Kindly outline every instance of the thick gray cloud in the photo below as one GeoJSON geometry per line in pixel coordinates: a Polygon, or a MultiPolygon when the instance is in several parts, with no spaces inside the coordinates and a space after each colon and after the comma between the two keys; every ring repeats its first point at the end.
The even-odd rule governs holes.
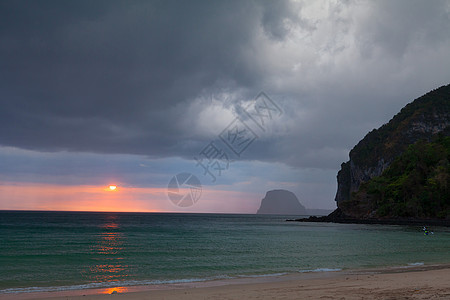
{"type": "Polygon", "coordinates": [[[260,6],[251,3],[173,2],[132,2],[125,6],[122,2],[104,4],[100,7],[91,7],[90,1],[76,4],[48,1],[36,3],[2,2],[1,68],[2,112],[1,119],[3,123],[1,135],[2,144],[46,150],[60,149],[108,152],[166,153],[173,143],[185,137],[178,126],[177,119],[195,117],[182,115],[179,110],[171,109],[178,104],[184,106],[204,89],[225,82],[227,86],[236,82],[238,86],[251,84],[255,79],[239,60],[241,48],[252,35],[261,11],[260,6]]]}
{"type": "Polygon", "coordinates": [[[176,156],[191,158],[232,120],[232,108],[263,90],[283,107],[284,114],[245,154],[242,159],[283,162],[297,167],[337,168],[350,148],[370,130],[386,122],[408,102],[428,91],[450,81],[450,35],[449,1],[379,1],[375,2],[347,1],[336,3],[325,1],[157,1],[1,1],[0,9],[0,145],[43,151],[62,151],[134,154],[142,154],[157,158],[176,156]]]}

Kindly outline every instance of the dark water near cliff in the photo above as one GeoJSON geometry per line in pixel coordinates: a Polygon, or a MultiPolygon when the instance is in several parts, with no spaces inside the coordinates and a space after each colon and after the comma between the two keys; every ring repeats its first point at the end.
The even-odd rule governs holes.
{"type": "Polygon", "coordinates": [[[197,281],[223,278],[253,276],[265,276],[270,274],[321,271],[387,266],[406,266],[416,264],[450,263],[450,228],[433,228],[435,235],[423,236],[422,227],[284,222],[285,219],[299,216],[240,215],[210,214],[162,214],[47,212],[2,212],[0,214],[0,293],[61,290],[124,285],[154,284],[197,281]]]}

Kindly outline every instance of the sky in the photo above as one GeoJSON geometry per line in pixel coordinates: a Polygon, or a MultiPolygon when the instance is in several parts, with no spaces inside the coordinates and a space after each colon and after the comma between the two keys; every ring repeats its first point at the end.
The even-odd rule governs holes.
{"type": "Polygon", "coordinates": [[[230,1],[46,1],[0,0],[0,209],[110,211],[255,213],[267,190],[284,189],[293,191],[306,208],[335,209],[336,173],[353,147],[368,132],[388,122],[403,106],[431,90],[450,82],[450,1],[391,0],[387,1],[252,1],[248,0],[230,1]]]}

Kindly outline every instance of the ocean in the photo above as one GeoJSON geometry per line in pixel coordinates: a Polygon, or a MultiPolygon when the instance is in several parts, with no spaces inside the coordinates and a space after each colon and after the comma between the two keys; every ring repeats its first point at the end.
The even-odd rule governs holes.
{"type": "Polygon", "coordinates": [[[223,214],[122,213],[66,212],[23,212],[0,211],[0,294],[45,291],[56,291],[143,285],[154,285],[236,278],[267,276],[305,272],[325,272],[394,266],[399,267],[433,264],[450,263],[450,228],[437,227],[429,229],[435,234],[424,235],[420,226],[371,225],[285,222],[286,219],[299,216],[223,214]]]}

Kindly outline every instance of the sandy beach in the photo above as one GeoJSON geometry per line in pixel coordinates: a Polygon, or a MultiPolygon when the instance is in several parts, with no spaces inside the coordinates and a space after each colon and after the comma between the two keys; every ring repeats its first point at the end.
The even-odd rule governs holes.
{"type": "Polygon", "coordinates": [[[332,272],[290,275],[266,278],[238,280],[222,280],[192,284],[157,286],[127,287],[119,287],[107,289],[25,294],[17,295],[1,295],[0,299],[67,299],[74,300],[131,299],[137,300],[142,299],[283,299],[450,299],[450,265],[441,265],[439,266],[423,266],[411,268],[397,268],[377,270],[332,272]]]}

